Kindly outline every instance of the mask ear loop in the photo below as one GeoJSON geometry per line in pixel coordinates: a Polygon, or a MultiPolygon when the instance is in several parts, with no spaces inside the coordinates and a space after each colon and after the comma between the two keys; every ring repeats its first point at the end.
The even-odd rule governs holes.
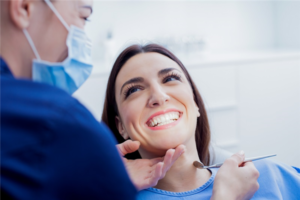
{"type": "Polygon", "coordinates": [[[44,0],[46,3],[55,14],[59,19],[61,22],[65,27],[69,32],[69,26],[62,17],[50,1],[51,0],[44,0]]]}
{"type": "Polygon", "coordinates": [[[23,34],[24,32],[25,36],[27,39],[35,55],[38,60],[42,60],[41,59],[33,42],[32,39],[29,34],[27,30],[25,29],[23,29],[23,34]]]}

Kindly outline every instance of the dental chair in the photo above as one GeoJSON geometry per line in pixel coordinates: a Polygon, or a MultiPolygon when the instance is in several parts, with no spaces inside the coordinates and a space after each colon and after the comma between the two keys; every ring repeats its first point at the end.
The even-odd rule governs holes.
{"type": "Polygon", "coordinates": [[[215,143],[211,143],[209,148],[210,154],[210,165],[224,162],[224,161],[232,155],[234,154],[230,152],[217,146],[215,143]]]}

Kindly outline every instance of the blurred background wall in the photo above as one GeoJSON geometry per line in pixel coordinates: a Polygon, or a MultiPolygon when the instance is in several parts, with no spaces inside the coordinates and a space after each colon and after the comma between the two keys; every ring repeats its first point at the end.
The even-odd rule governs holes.
{"type": "Polygon", "coordinates": [[[232,152],[243,149],[248,157],[272,153],[278,153],[276,160],[300,167],[300,92],[300,1],[296,0],[292,1],[248,1],[244,0],[228,1],[196,1],[125,1],[95,1],[94,3],[94,12],[86,29],[93,42],[93,57],[95,65],[93,73],[88,80],[74,95],[100,120],[108,75],[116,56],[127,46],[134,43],[144,44],[154,42],[164,45],[176,54],[188,69],[196,83],[204,99],[207,108],[211,126],[213,142],[220,147],[232,152]]]}

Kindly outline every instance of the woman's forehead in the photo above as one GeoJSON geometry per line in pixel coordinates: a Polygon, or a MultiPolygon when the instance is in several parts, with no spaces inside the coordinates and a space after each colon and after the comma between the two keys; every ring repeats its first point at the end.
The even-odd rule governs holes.
{"type": "Polygon", "coordinates": [[[169,58],[161,54],[153,52],[148,52],[146,53],[141,53],[136,55],[132,57],[124,64],[119,73],[117,79],[119,78],[121,80],[135,77],[139,76],[146,78],[149,76],[157,76],[157,72],[163,69],[168,68],[174,68],[179,70],[182,71],[178,64],[176,62],[169,58]]]}

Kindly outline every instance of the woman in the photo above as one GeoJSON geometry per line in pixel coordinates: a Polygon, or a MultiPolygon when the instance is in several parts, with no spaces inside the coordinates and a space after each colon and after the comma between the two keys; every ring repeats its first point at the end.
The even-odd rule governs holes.
{"type": "MultiPolygon", "coordinates": [[[[209,199],[212,193],[213,183],[217,169],[205,170],[196,169],[193,165],[194,160],[199,160],[207,166],[210,160],[209,153],[210,132],[208,120],[203,101],[196,87],[184,66],[171,52],[160,46],[153,44],[145,46],[134,45],[124,50],[117,59],[110,75],[108,83],[102,120],[106,123],[113,132],[119,142],[130,139],[140,142],[140,147],[138,151],[128,157],[132,159],[145,158],[154,158],[163,156],[168,149],[177,147],[182,144],[186,145],[186,150],[174,164],[164,177],[155,187],[144,190],[139,193],[139,199],[174,199],[178,198],[195,199],[209,199]]],[[[288,166],[276,164],[269,161],[254,162],[261,175],[259,179],[260,188],[253,198],[290,199],[300,198],[300,177],[296,170],[288,166]],[[291,184],[288,188],[287,184],[291,184]]]]}

